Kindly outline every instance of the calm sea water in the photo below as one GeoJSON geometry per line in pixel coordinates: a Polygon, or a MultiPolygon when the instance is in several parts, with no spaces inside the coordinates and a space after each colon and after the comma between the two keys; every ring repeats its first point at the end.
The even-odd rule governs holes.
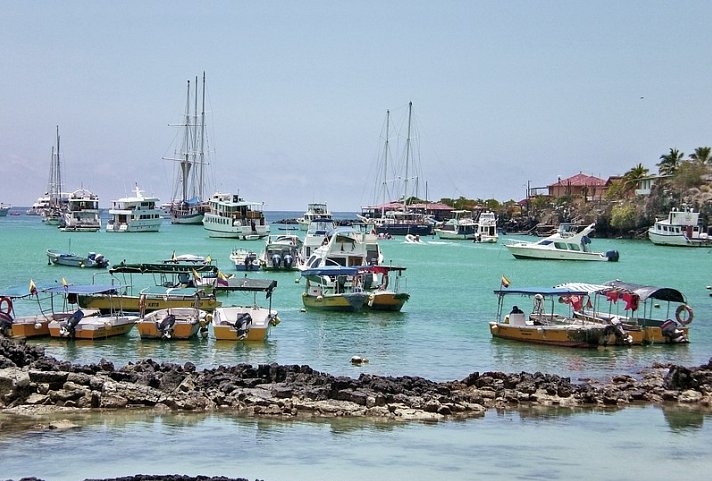
{"type": "MultiPolygon", "coordinates": [[[[407,289],[412,295],[401,314],[347,314],[303,312],[300,297],[303,286],[295,273],[256,273],[279,281],[273,302],[282,320],[264,345],[217,343],[211,339],[168,343],[141,341],[136,332],[122,339],[83,343],[44,339],[30,342],[45,346],[49,355],[79,363],[90,363],[105,357],[119,366],[143,358],[180,363],[190,361],[203,368],[238,363],[306,364],[329,373],[356,377],[363,372],[384,375],[416,375],[436,380],[459,379],[474,371],[547,372],[573,377],[605,379],[615,373],[636,373],[658,361],[694,366],[712,358],[712,299],[705,287],[712,283],[712,250],[665,248],[643,241],[593,239],[594,250],[619,250],[619,263],[582,263],[515,260],[503,246],[507,235],[496,245],[426,239],[419,244],[408,244],[397,238],[381,243],[386,261],[407,267],[407,289]],[[690,345],[580,350],[534,346],[491,339],[487,326],[496,309],[495,289],[504,273],[515,286],[552,285],[568,281],[602,282],[613,279],[674,287],[685,293],[695,312],[690,345]],[[371,361],[357,368],[349,360],[356,353],[371,361]]],[[[243,419],[213,414],[149,416],[139,413],[81,416],[81,428],[64,432],[0,432],[0,477],[11,478],[33,475],[56,481],[146,473],[177,473],[240,476],[270,480],[365,479],[426,479],[445,474],[449,479],[566,479],[586,473],[586,479],[668,479],[683,470],[688,477],[710,472],[712,458],[702,441],[711,439],[710,416],[694,412],[648,407],[609,411],[538,410],[518,413],[489,413],[484,418],[461,422],[394,424],[347,420],[320,422],[285,422],[243,419]],[[67,464],[44,462],[37,452],[66,452],[67,464]]],[[[263,243],[208,238],[201,226],[174,226],[165,221],[159,234],[64,233],[41,223],[39,218],[21,215],[0,218],[2,287],[52,281],[91,282],[97,271],[47,266],[46,248],[101,252],[114,263],[168,259],[172,252],[210,255],[226,273],[234,271],[228,257],[235,246],[259,251],[263,243]]],[[[269,221],[299,216],[300,212],[270,212],[269,221]]],[[[243,303],[249,299],[234,294],[222,299],[224,303],[243,303]]],[[[15,306],[30,313],[35,306],[30,303],[15,306]]],[[[273,233],[285,226],[272,223],[273,233]]]]}

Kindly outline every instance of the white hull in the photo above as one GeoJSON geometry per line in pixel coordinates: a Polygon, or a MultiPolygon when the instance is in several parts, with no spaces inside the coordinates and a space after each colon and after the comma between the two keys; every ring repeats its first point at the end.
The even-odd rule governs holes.
{"type": "Polygon", "coordinates": [[[197,213],[193,214],[182,215],[178,214],[171,214],[171,224],[192,225],[199,225],[203,223],[204,215],[203,213],[197,213]]]}
{"type": "Polygon", "coordinates": [[[658,233],[650,229],[648,232],[648,236],[651,241],[652,242],[657,245],[671,246],[692,247],[712,247],[712,239],[706,238],[689,239],[685,235],[679,234],[673,234],[667,235],[658,233]]]}
{"type": "Polygon", "coordinates": [[[598,261],[609,261],[608,257],[603,253],[587,252],[580,252],[541,248],[533,246],[523,246],[505,245],[515,258],[541,259],[556,260],[598,261]]]}
{"type": "Polygon", "coordinates": [[[456,232],[438,229],[435,229],[435,233],[437,234],[440,239],[449,240],[471,240],[475,239],[475,233],[461,234],[456,233],[456,232]]]}

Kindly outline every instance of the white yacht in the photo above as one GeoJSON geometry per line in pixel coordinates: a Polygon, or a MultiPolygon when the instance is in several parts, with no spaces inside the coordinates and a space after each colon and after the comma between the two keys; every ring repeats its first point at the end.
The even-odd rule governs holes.
{"type": "Polygon", "coordinates": [[[319,268],[327,266],[358,267],[380,265],[384,259],[378,243],[377,235],[360,231],[352,227],[338,227],[327,235],[322,242],[322,245],[314,250],[301,268],[302,270],[319,268]]]}
{"type": "Polygon", "coordinates": [[[59,228],[63,231],[87,231],[94,232],[100,230],[101,226],[99,203],[98,196],[88,190],[82,188],[75,191],[70,194],[68,200],[68,207],[61,220],[59,228]]]}
{"type": "Polygon", "coordinates": [[[326,203],[308,203],[307,209],[302,217],[297,219],[297,222],[301,230],[306,231],[313,220],[318,219],[332,219],[332,215],[328,208],[326,203]]]}
{"type": "Polygon", "coordinates": [[[517,241],[505,245],[515,258],[561,260],[606,261],[618,261],[619,253],[615,250],[604,252],[592,252],[590,245],[591,241],[588,235],[594,230],[595,224],[583,226],[567,223],[561,223],[556,233],[537,242],[517,241]]]}
{"type": "Polygon", "coordinates": [[[235,194],[217,192],[209,198],[209,211],[205,213],[203,220],[203,226],[209,233],[209,237],[228,238],[236,238],[246,240],[257,240],[265,237],[271,232],[264,216],[263,203],[245,201],[235,194]]]}
{"type": "Polygon", "coordinates": [[[452,217],[434,230],[440,239],[457,239],[472,240],[476,238],[477,230],[477,224],[474,219],[472,211],[468,210],[452,210],[452,217]]]}
{"type": "Polygon", "coordinates": [[[162,223],[159,198],[155,197],[144,197],[143,193],[137,185],[134,190],[135,195],[130,197],[126,197],[113,201],[111,210],[109,209],[109,218],[106,227],[107,232],[158,232],[162,223]]]}
{"type": "Polygon", "coordinates": [[[495,214],[490,211],[484,211],[479,215],[477,223],[477,232],[474,241],[486,243],[495,243],[498,241],[497,222],[495,214]]]}
{"type": "Polygon", "coordinates": [[[660,245],[694,247],[712,247],[712,239],[707,232],[704,231],[699,224],[699,212],[695,212],[694,209],[686,207],[680,210],[673,208],[666,219],[656,219],[654,225],[648,229],[648,237],[655,244],[660,245]]]}

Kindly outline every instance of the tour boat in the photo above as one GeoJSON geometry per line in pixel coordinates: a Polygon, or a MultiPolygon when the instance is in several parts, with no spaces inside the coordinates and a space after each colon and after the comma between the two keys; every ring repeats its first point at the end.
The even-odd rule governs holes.
{"type": "Polygon", "coordinates": [[[291,234],[280,234],[276,235],[268,235],[264,249],[259,259],[260,265],[263,270],[273,270],[290,271],[298,269],[300,253],[302,246],[302,241],[297,235],[291,234]]]}
{"type": "Polygon", "coordinates": [[[335,221],[330,218],[319,218],[312,220],[308,227],[302,243],[302,247],[300,253],[300,259],[302,263],[309,259],[315,250],[323,245],[324,245],[325,240],[328,241],[332,233],[337,227],[335,221]]]}
{"type": "Polygon", "coordinates": [[[362,310],[369,300],[369,294],[362,289],[358,289],[355,280],[359,273],[359,266],[346,267],[335,265],[329,265],[320,267],[310,268],[301,271],[301,275],[305,278],[305,290],[302,295],[303,304],[305,308],[318,310],[331,311],[356,312],[362,310]]]}
{"type": "Polygon", "coordinates": [[[648,237],[654,244],[670,246],[699,247],[712,247],[712,236],[701,227],[699,223],[699,212],[695,212],[694,209],[685,207],[683,210],[673,208],[665,219],[656,219],[654,225],[648,229],[648,237]]]}
{"type": "Polygon", "coordinates": [[[242,278],[238,279],[231,279],[230,290],[254,295],[251,304],[227,306],[217,308],[212,315],[213,336],[219,341],[263,341],[267,339],[271,328],[279,324],[278,312],[272,308],[273,291],[277,286],[277,281],[266,279],[259,279],[242,278]],[[257,295],[264,295],[269,301],[268,307],[261,307],[257,301],[257,295]]]}
{"type": "Polygon", "coordinates": [[[305,212],[302,217],[296,219],[300,229],[304,231],[308,230],[310,223],[317,219],[325,219],[332,220],[332,215],[328,208],[326,203],[309,203],[305,212]]]}
{"type": "Polygon", "coordinates": [[[113,201],[111,209],[109,209],[109,219],[106,226],[106,232],[158,232],[161,225],[161,212],[159,198],[155,197],[146,197],[136,184],[134,191],[135,195],[118,199],[113,201]]]}
{"type": "Polygon", "coordinates": [[[474,219],[472,211],[468,210],[452,210],[452,218],[446,221],[436,228],[435,232],[440,239],[467,240],[475,240],[477,232],[477,224],[474,219]]]}
{"type": "Polygon", "coordinates": [[[619,261],[619,251],[611,250],[604,253],[591,251],[589,234],[595,229],[595,223],[587,226],[579,226],[567,223],[561,223],[556,233],[536,242],[518,241],[512,242],[504,245],[516,259],[578,260],[583,261],[619,261]]]}
{"type": "Polygon", "coordinates": [[[490,211],[485,211],[480,213],[477,222],[477,230],[474,239],[476,242],[489,243],[495,243],[498,241],[497,222],[495,214],[490,211]]]}
{"type": "Polygon", "coordinates": [[[209,200],[209,212],[204,213],[203,226],[208,232],[209,237],[226,238],[235,238],[245,240],[257,240],[265,237],[269,234],[270,228],[265,219],[263,209],[263,203],[248,202],[234,194],[224,193],[214,193],[209,200]]]}
{"type": "Polygon", "coordinates": [[[377,236],[371,233],[361,231],[353,227],[339,227],[332,231],[322,240],[322,245],[313,251],[301,268],[310,269],[326,266],[343,266],[347,267],[375,265],[381,264],[383,259],[377,236]]]}
{"type": "Polygon", "coordinates": [[[59,225],[59,229],[63,231],[80,231],[95,232],[101,229],[99,202],[98,196],[86,189],[81,188],[71,193],[68,198],[66,211],[64,213],[59,225]]]}

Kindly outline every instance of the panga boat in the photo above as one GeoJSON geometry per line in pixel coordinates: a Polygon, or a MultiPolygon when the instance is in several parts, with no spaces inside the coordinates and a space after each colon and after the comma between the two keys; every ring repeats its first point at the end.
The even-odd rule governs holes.
{"type": "MultiPolygon", "coordinates": [[[[51,289],[57,285],[42,287],[36,287],[33,282],[30,290],[19,288],[7,290],[0,295],[0,335],[15,338],[29,338],[49,336],[49,322],[54,321],[61,321],[69,319],[74,313],[75,309],[68,310],[67,300],[68,296],[63,287],[59,291],[51,289]],[[24,301],[34,297],[39,309],[39,314],[24,315],[18,316],[15,310],[16,301],[24,301]]],[[[98,311],[91,311],[86,314],[98,314],[98,311]]]]}
{"type": "Polygon", "coordinates": [[[575,315],[580,318],[606,323],[621,323],[627,334],[632,337],[632,344],[653,344],[657,343],[676,344],[689,342],[689,326],[694,318],[694,313],[681,292],[675,288],[635,284],[617,280],[607,282],[602,285],[576,284],[564,284],[563,287],[573,287],[586,290],[593,299],[593,304],[575,305],[575,315]]]}
{"type": "Polygon", "coordinates": [[[595,223],[584,227],[562,222],[558,228],[557,232],[537,242],[518,241],[505,244],[505,247],[518,259],[578,260],[583,261],[618,261],[619,257],[618,251],[612,250],[605,252],[593,252],[590,247],[591,241],[588,236],[595,229],[595,223]]]}
{"type": "MultiPolygon", "coordinates": [[[[92,339],[102,339],[127,334],[134,327],[140,316],[125,314],[119,310],[106,314],[96,314],[87,312],[81,309],[76,309],[70,318],[62,320],[51,320],[48,325],[50,336],[58,338],[92,339]]],[[[76,286],[65,286],[53,288],[65,292],[69,300],[75,300],[79,294],[100,294],[111,295],[115,292],[116,286],[80,285],[76,286]]]]}
{"type": "Polygon", "coordinates": [[[620,322],[605,323],[598,320],[589,320],[575,316],[573,302],[563,302],[559,300],[576,297],[578,302],[586,304],[589,299],[589,291],[584,288],[555,287],[551,288],[513,288],[509,287],[493,291],[499,297],[496,318],[488,324],[493,337],[524,342],[569,347],[592,347],[612,345],[630,345],[633,341],[620,322]],[[528,301],[532,306],[523,310],[519,307],[524,305],[523,301],[528,301]]]}
{"type": "Polygon", "coordinates": [[[654,244],[672,246],[697,247],[712,247],[712,238],[703,230],[699,224],[699,213],[690,208],[684,208],[683,210],[673,209],[668,215],[667,219],[656,219],[654,225],[648,229],[648,237],[654,244]]]}
{"type": "Polygon", "coordinates": [[[369,294],[362,289],[354,289],[354,279],[359,273],[359,267],[325,266],[303,270],[301,274],[306,280],[306,286],[302,296],[303,303],[306,308],[331,311],[346,311],[351,312],[360,311],[369,300],[369,294]]]}
{"type": "Polygon", "coordinates": [[[272,309],[272,298],[273,292],[277,285],[277,281],[266,279],[255,279],[244,278],[240,279],[231,279],[231,290],[248,294],[252,294],[253,298],[249,305],[218,307],[212,315],[213,334],[216,340],[247,341],[263,341],[267,339],[271,327],[276,326],[280,321],[277,311],[272,309]],[[268,308],[260,307],[257,301],[257,295],[263,293],[269,302],[268,308]]]}
{"type": "Polygon", "coordinates": [[[387,266],[370,266],[359,269],[359,275],[356,277],[354,289],[358,290],[360,286],[368,295],[368,299],[365,306],[365,310],[380,311],[400,311],[405,303],[409,300],[410,294],[400,291],[402,276],[405,267],[387,266]]]}
{"type": "Polygon", "coordinates": [[[53,249],[47,249],[48,264],[85,268],[106,268],[109,264],[109,260],[102,255],[94,252],[89,252],[87,256],[81,256],[71,252],[64,252],[53,249]]]}
{"type": "Polygon", "coordinates": [[[202,309],[182,307],[178,308],[161,309],[142,315],[137,324],[137,328],[142,339],[189,339],[195,337],[200,330],[207,335],[207,312],[202,309]]]}

